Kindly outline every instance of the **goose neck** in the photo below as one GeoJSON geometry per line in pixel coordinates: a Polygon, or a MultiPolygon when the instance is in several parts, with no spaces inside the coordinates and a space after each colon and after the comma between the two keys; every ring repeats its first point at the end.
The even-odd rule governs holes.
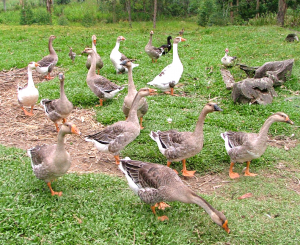
{"type": "Polygon", "coordinates": [[[177,61],[181,62],[180,61],[178,53],[178,45],[179,44],[175,43],[173,45],[173,62],[177,61]]]}
{"type": "Polygon", "coordinates": [[[137,115],[137,111],[139,103],[142,97],[139,93],[137,93],[134,99],[131,107],[129,112],[127,121],[133,122],[138,125],[139,125],[139,121],[137,115]]]}
{"type": "Polygon", "coordinates": [[[204,109],[203,109],[200,114],[198,118],[198,119],[194,132],[195,137],[196,135],[202,139],[203,139],[203,127],[205,118],[208,113],[209,112],[204,109]]]}
{"type": "Polygon", "coordinates": [[[264,123],[259,132],[259,138],[263,138],[267,139],[267,135],[270,127],[274,121],[275,120],[271,117],[269,117],[264,123]]]}
{"type": "Polygon", "coordinates": [[[128,71],[128,93],[129,95],[133,95],[134,96],[137,92],[133,79],[132,70],[132,66],[128,66],[130,67],[127,67],[128,71]]]}
{"type": "Polygon", "coordinates": [[[88,76],[91,76],[96,75],[96,52],[94,52],[96,51],[92,52],[89,54],[91,57],[91,64],[90,68],[88,72],[88,76]]]}
{"type": "Polygon", "coordinates": [[[32,68],[28,66],[28,86],[33,87],[34,87],[34,84],[32,76],[32,68]]]}
{"type": "Polygon", "coordinates": [[[53,39],[49,39],[48,46],[48,47],[50,54],[56,54],[56,53],[53,47],[52,42],[53,44],[53,39]]]}

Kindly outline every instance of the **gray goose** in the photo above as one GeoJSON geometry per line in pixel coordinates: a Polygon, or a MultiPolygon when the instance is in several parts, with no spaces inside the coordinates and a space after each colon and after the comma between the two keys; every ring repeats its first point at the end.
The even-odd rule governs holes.
{"type": "MultiPolygon", "coordinates": [[[[100,74],[100,70],[103,66],[103,62],[100,56],[97,52],[96,47],[96,42],[97,40],[96,35],[93,35],[92,38],[92,49],[95,51],[96,55],[96,68],[98,72],[98,74],[100,74]]],[[[92,59],[91,55],[88,55],[86,64],[86,68],[89,69],[90,69],[92,63],[92,59]]]]}
{"type": "MultiPolygon", "coordinates": [[[[186,186],[175,172],[171,169],[163,165],[145,162],[129,160],[127,159],[121,159],[119,167],[125,175],[128,182],[129,186],[134,192],[144,202],[151,205],[152,212],[156,215],[155,208],[163,209],[170,206],[163,202],[179,201],[185,203],[191,203],[196,204],[204,209],[215,223],[223,228],[227,233],[231,233],[228,227],[228,221],[224,214],[212,207],[209,203],[186,186]]],[[[166,216],[162,216],[157,218],[162,221],[169,218],[166,216]]]]}
{"type": "Polygon", "coordinates": [[[148,43],[145,47],[145,51],[152,60],[152,64],[153,62],[157,62],[157,60],[162,54],[164,50],[163,48],[157,48],[153,46],[152,45],[152,37],[154,33],[152,30],[150,33],[150,38],[148,43]]]}
{"type": "Polygon", "coordinates": [[[88,72],[86,81],[89,87],[99,99],[100,105],[101,107],[103,104],[103,100],[106,99],[111,99],[120,91],[124,89],[124,87],[123,86],[119,86],[106,78],[100,75],[96,75],[96,53],[93,49],[89,48],[84,48],[86,49],[82,52],[89,54],[91,57],[91,66],[88,72]]]}
{"type": "Polygon", "coordinates": [[[65,174],[68,170],[70,168],[71,162],[70,154],[66,151],[65,146],[64,139],[66,134],[76,134],[80,135],[80,132],[74,124],[66,123],[62,125],[60,130],[58,134],[58,139],[57,144],[51,145],[47,145],[37,146],[26,151],[31,159],[31,165],[34,173],[37,178],[46,182],[51,192],[51,196],[56,195],[61,196],[63,192],[56,192],[52,189],[51,184],[52,181],[65,174]]]}
{"type": "Polygon", "coordinates": [[[274,122],[285,122],[290,124],[294,124],[285,113],[281,112],[277,112],[269,117],[265,122],[261,128],[258,134],[256,133],[237,132],[229,131],[221,134],[221,136],[225,142],[225,147],[227,152],[230,157],[231,161],[229,172],[229,175],[231,179],[239,178],[239,174],[234,172],[233,171],[234,164],[237,162],[242,163],[247,161],[247,165],[244,176],[256,176],[257,174],[250,173],[249,167],[251,160],[258,158],[264,153],[267,147],[267,142],[268,138],[267,134],[270,127],[274,122]]]}
{"type": "Polygon", "coordinates": [[[60,120],[64,123],[66,122],[66,118],[69,116],[73,109],[73,105],[68,99],[65,93],[64,88],[64,78],[65,78],[63,73],[59,73],[60,87],[60,98],[58,99],[52,100],[46,99],[42,99],[40,103],[44,107],[45,113],[50,120],[54,122],[57,131],[59,131],[58,121],[60,120]]]}
{"type": "MultiPolygon", "coordinates": [[[[134,99],[137,93],[137,91],[133,80],[132,69],[132,62],[128,60],[126,60],[121,63],[122,66],[125,66],[128,71],[128,94],[125,96],[124,101],[122,108],[123,112],[124,113],[126,118],[128,117],[130,109],[132,105],[134,99]]],[[[145,97],[142,97],[140,101],[138,106],[137,115],[139,119],[140,117],[140,129],[143,129],[142,122],[143,120],[143,116],[147,113],[148,109],[148,105],[145,97]]]]}
{"type": "Polygon", "coordinates": [[[140,100],[144,97],[149,95],[153,95],[155,92],[155,90],[147,88],[142,88],[136,95],[133,102],[129,112],[128,118],[124,121],[119,121],[105,128],[101,131],[97,133],[92,135],[88,135],[85,139],[86,141],[93,142],[96,148],[101,152],[108,152],[114,155],[115,161],[116,159],[116,164],[119,164],[119,157],[120,151],[135,139],[140,133],[140,129],[139,120],[137,116],[137,111],[140,100]]]}
{"type": "Polygon", "coordinates": [[[54,78],[50,76],[50,74],[54,68],[58,61],[58,57],[54,49],[52,44],[54,39],[57,38],[53,35],[52,34],[49,38],[48,46],[50,54],[44,57],[39,61],[37,63],[40,65],[35,69],[41,74],[46,75],[45,78],[49,80],[54,78]]]}
{"type": "Polygon", "coordinates": [[[203,133],[203,127],[205,118],[207,114],[216,111],[223,111],[216,103],[210,102],[205,105],[201,112],[196,125],[194,132],[179,132],[173,129],[168,131],[159,131],[155,132],[151,131],[150,136],[157,143],[159,150],[167,159],[167,166],[169,167],[173,161],[182,161],[183,167],[182,172],[183,176],[189,177],[194,176],[195,171],[187,171],[186,166],[186,159],[191,157],[197,154],[202,150],[204,138],[203,133]]]}
{"type": "Polygon", "coordinates": [[[68,54],[73,63],[74,63],[76,55],[75,51],[74,53],[72,47],[70,47],[70,49],[69,54],[68,54]]]}

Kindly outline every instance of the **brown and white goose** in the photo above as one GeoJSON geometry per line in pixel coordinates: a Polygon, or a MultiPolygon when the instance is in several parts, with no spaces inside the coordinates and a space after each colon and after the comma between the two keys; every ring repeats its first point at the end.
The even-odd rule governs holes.
{"type": "Polygon", "coordinates": [[[137,111],[140,100],[144,97],[150,95],[154,94],[155,90],[147,88],[142,88],[136,95],[133,102],[129,112],[128,118],[124,121],[120,121],[108,126],[101,131],[97,133],[92,135],[88,135],[85,139],[87,141],[93,142],[96,148],[101,152],[107,152],[113,154],[117,164],[119,164],[119,157],[120,151],[135,139],[140,133],[140,129],[139,120],[137,116],[137,111]]]}
{"type": "Polygon", "coordinates": [[[75,51],[74,53],[72,47],[70,47],[70,49],[69,54],[68,54],[73,63],[74,63],[76,55],[75,51]]]}
{"type": "Polygon", "coordinates": [[[237,58],[236,56],[233,57],[228,55],[229,51],[229,50],[227,47],[225,50],[225,53],[224,57],[222,57],[221,61],[224,66],[229,67],[233,66],[234,65],[237,58]]]}
{"type": "MultiPolygon", "coordinates": [[[[117,39],[116,44],[114,48],[111,52],[110,56],[110,60],[111,60],[116,70],[117,74],[122,74],[120,73],[128,72],[127,68],[121,65],[121,62],[128,60],[130,60],[124,54],[119,51],[120,42],[126,40],[125,37],[121,36],[120,35],[117,39]]],[[[135,64],[131,62],[132,69],[138,66],[139,66],[139,64],[135,64]]]]}
{"type": "Polygon", "coordinates": [[[91,57],[91,66],[88,72],[86,81],[89,87],[99,99],[100,106],[104,105],[103,104],[103,100],[107,99],[111,99],[120,91],[124,89],[124,87],[116,84],[104,77],[96,74],[96,53],[93,49],[89,48],[84,48],[86,49],[82,52],[89,54],[91,57]]]}
{"type": "Polygon", "coordinates": [[[59,131],[58,121],[62,120],[63,124],[64,123],[66,122],[66,118],[69,116],[73,109],[73,105],[68,99],[65,93],[64,88],[64,78],[65,78],[63,73],[59,73],[60,87],[60,98],[58,99],[52,100],[46,99],[42,99],[40,103],[44,107],[45,113],[50,120],[54,122],[57,131],[59,131]]]}
{"type": "MultiPolygon", "coordinates": [[[[96,44],[97,40],[96,35],[93,35],[92,38],[92,48],[95,52],[96,56],[96,68],[98,72],[98,74],[100,74],[100,70],[103,66],[103,62],[100,56],[97,52],[96,48],[96,44]]],[[[91,55],[88,55],[86,64],[86,68],[89,69],[90,69],[92,61],[92,59],[91,55]]]]}
{"type": "MultiPolygon", "coordinates": [[[[214,208],[204,199],[187,187],[173,170],[163,165],[145,162],[129,160],[127,159],[121,159],[119,167],[125,175],[128,182],[129,186],[133,191],[144,202],[151,205],[152,212],[156,215],[155,207],[159,207],[161,209],[170,206],[163,202],[170,202],[177,201],[185,203],[191,203],[196,204],[204,209],[215,223],[224,229],[227,233],[231,233],[228,227],[228,221],[224,214],[214,208]]],[[[162,221],[169,218],[166,216],[162,216],[157,218],[162,221]]]]}
{"type": "Polygon", "coordinates": [[[264,153],[267,147],[268,131],[273,122],[284,122],[294,124],[285,113],[281,112],[277,112],[269,117],[265,122],[258,133],[235,132],[229,131],[221,134],[221,136],[225,142],[225,147],[227,152],[230,157],[231,161],[229,172],[230,179],[239,178],[239,174],[234,172],[233,171],[234,164],[237,162],[242,163],[247,161],[247,166],[245,172],[245,176],[256,176],[257,174],[250,173],[249,167],[251,160],[258,158],[264,153]]]}
{"type": "Polygon", "coordinates": [[[32,167],[34,173],[37,178],[46,182],[51,192],[51,196],[56,195],[61,196],[63,192],[56,192],[52,190],[51,183],[52,181],[65,174],[68,170],[70,168],[71,162],[70,154],[66,151],[65,146],[65,138],[64,140],[66,134],[80,134],[80,132],[74,124],[66,123],[62,125],[60,130],[58,134],[58,139],[57,144],[51,145],[47,145],[37,146],[28,150],[27,153],[31,159],[31,163],[32,167]]]}
{"type": "Polygon", "coordinates": [[[152,62],[157,62],[157,60],[162,54],[164,50],[163,48],[157,48],[153,46],[152,45],[152,37],[154,33],[152,30],[150,33],[150,38],[148,43],[145,47],[145,51],[152,60],[152,62]]]}
{"type": "Polygon", "coordinates": [[[33,110],[34,106],[38,100],[39,94],[39,92],[37,88],[35,87],[34,82],[32,76],[32,70],[38,66],[38,64],[36,62],[32,62],[28,64],[28,82],[26,86],[22,87],[18,86],[17,90],[18,94],[17,96],[18,98],[18,102],[21,106],[21,108],[24,112],[26,116],[33,116],[33,110]],[[29,113],[24,107],[25,106],[31,106],[31,109],[29,113]]]}
{"type": "MultiPolygon", "coordinates": [[[[137,91],[133,80],[132,71],[132,62],[128,60],[126,60],[121,63],[122,66],[125,66],[128,71],[128,94],[125,96],[124,101],[122,108],[123,112],[124,113],[126,118],[128,117],[130,109],[132,106],[133,101],[137,93],[137,91]]],[[[138,105],[137,114],[137,115],[140,120],[140,129],[143,129],[142,123],[143,119],[143,116],[147,113],[148,109],[148,105],[145,97],[142,97],[138,105]]]]}
{"type": "Polygon", "coordinates": [[[53,35],[52,34],[49,38],[48,46],[50,54],[44,57],[43,58],[43,59],[37,62],[39,65],[36,69],[39,73],[45,75],[45,78],[49,80],[54,78],[55,77],[51,77],[50,74],[54,68],[58,61],[58,57],[54,49],[52,44],[54,39],[57,38],[53,35]]]}
{"type": "Polygon", "coordinates": [[[182,161],[183,166],[182,173],[185,176],[194,176],[195,171],[187,171],[186,166],[186,159],[191,157],[197,154],[202,150],[204,141],[203,130],[204,120],[207,114],[216,111],[223,111],[216,103],[210,102],[205,105],[201,112],[196,125],[194,132],[179,132],[176,130],[163,131],[159,131],[155,132],[151,131],[150,136],[157,144],[160,151],[167,159],[167,166],[169,167],[173,161],[182,161]]]}

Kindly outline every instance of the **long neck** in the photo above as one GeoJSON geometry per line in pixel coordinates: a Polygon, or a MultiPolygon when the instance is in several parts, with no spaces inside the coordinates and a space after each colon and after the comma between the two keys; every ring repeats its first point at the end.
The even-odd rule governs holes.
{"type": "Polygon", "coordinates": [[[270,127],[274,121],[273,117],[269,117],[265,122],[261,128],[259,132],[259,136],[257,137],[262,138],[268,139],[267,138],[268,131],[270,127]]]}
{"type": "Polygon", "coordinates": [[[28,87],[34,87],[34,84],[32,76],[32,68],[30,67],[28,67],[28,87]]]}
{"type": "Polygon", "coordinates": [[[91,65],[89,70],[88,73],[89,76],[93,76],[96,75],[96,53],[94,52],[92,52],[90,53],[91,57],[91,65]]]}
{"type": "Polygon", "coordinates": [[[191,202],[196,204],[201,207],[211,216],[216,212],[216,208],[215,210],[207,201],[196,194],[194,193],[192,193],[191,198],[191,202]]]}
{"type": "Polygon", "coordinates": [[[133,122],[138,125],[139,125],[139,120],[137,116],[137,111],[139,103],[140,99],[141,101],[142,96],[139,95],[139,93],[137,93],[134,99],[131,107],[129,112],[127,121],[129,121],[133,122]]]}
{"type": "Polygon", "coordinates": [[[194,135],[198,135],[196,136],[202,139],[203,139],[203,127],[205,118],[208,113],[208,111],[204,109],[203,109],[200,114],[198,118],[198,120],[194,131],[194,135]]]}
{"type": "Polygon", "coordinates": [[[175,61],[179,61],[180,62],[179,56],[178,53],[178,43],[174,43],[173,46],[173,63],[175,61]]]}
{"type": "Polygon", "coordinates": [[[117,41],[114,49],[117,50],[119,50],[120,43],[121,42],[117,41]]]}
{"type": "Polygon", "coordinates": [[[49,39],[48,46],[50,54],[56,54],[55,50],[54,49],[52,44],[53,40],[51,39],[49,39]]]}
{"type": "Polygon", "coordinates": [[[65,142],[64,138],[66,133],[62,130],[60,130],[58,134],[57,149],[59,151],[60,151],[65,149],[65,145],[64,140],[65,142]]]}
{"type": "Polygon", "coordinates": [[[96,44],[95,46],[94,41],[92,41],[92,48],[95,52],[96,53],[97,52],[96,48],[96,44]]]}
{"type": "Polygon", "coordinates": [[[152,35],[150,35],[150,38],[148,44],[149,45],[153,46],[152,45],[152,35]]]}
{"type": "Polygon", "coordinates": [[[66,99],[67,98],[64,91],[64,80],[61,80],[60,83],[60,99],[66,99]]]}
{"type": "Polygon", "coordinates": [[[137,92],[133,79],[132,70],[132,66],[128,66],[130,67],[127,67],[128,71],[128,95],[135,96],[137,92]]]}
{"type": "Polygon", "coordinates": [[[171,45],[171,43],[170,39],[167,39],[168,46],[169,45],[171,45]]]}

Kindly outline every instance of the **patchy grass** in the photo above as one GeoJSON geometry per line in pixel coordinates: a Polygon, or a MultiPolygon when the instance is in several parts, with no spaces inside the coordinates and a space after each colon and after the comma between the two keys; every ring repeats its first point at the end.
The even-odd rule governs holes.
{"type": "MultiPolygon", "coordinates": [[[[233,234],[227,235],[211,221],[204,211],[193,205],[175,203],[165,213],[170,217],[170,221],[163,223],[156,221],[147,205],[141,204],[138,198],[133,196],[124,180],[103,175],[90,174],[84,175],[69,174],[59,179],[54,185],[55,189],[63,190],[64,194],[62,198],[51,197],[45,184],[35,178],[30,168],[30,161],[21,150],[1,147],[0,190],[1,195],[0,240],[4,243],[63,243],[138,244],[195,244],[199,243],[212,244],[230,243],[235,244],[270,244],[280,241],[292,244],[299,243],[299,238],[294,234],[299,233],[299,200],[297,180],[299,176],[299,145],[287,151],[283,148],[269,147],[263,156],[251,163],[251,171],[260,174],[254,178],[242,178],[230,182],[213,195],[205,197],[212,205],[226,214],[233,234]],[[236,198],[248,192],[254,193],[252,198],[241,200],[236,198]],[[277,169],[279,163],[285,164],[289,169],[277,169]]],[[[224,111],[208,114],[204,127],[204,148],[199,154],[187,160],[187,169],[195,169],[201,174],[228,171],[230,161],[219,133],[229,130],[239,130],[257,133],[266,118],[274,112],[283,111],[295,122],[294,126],[278,123],[271,126],[269,134],[274,137],[280,135],[299,140],[299,78],[300,74],[299,63],[300,51],[297,43],[287,43],[283,40],[290,31],[282,28],[269,26],[255,27],[240,26],[201,28],[191,23],[166,21],[158,23],[153,39],[153,45],[159,46],[165,43],[168,35],[176,36],[183,25],[187,42],[179,44],[179,54],[185,70],[178,86],[174,91],[180,96],[176,97],[161,94],[147,98],[149,105],[149,110],[144,119],[145,128],[136,140],[126,147],[121,153],[122,157],[128,156],[133,159],[165,164],[166,160],[149,136],[150,130],[167,130],[173,128],[183,131],[192,131],[202,108],[210,100],[217,102],[224,111]],[[291,78],[282,86],[275,89],[278,95],[271,104],[266,106],[233,104],[231,97],[231,91],[226,90],[219,71],[221,59],[227,46],[231,55],[239,56],[239,63],[255,66],[271,61],[296,58],[291,78]],[[213,66],[212,74],[205,68],[213,66]],[[166,123],[169,117],[173,119],[172,124],[166,123]]],[[[156,64],[152,64],[150,58],[144,53],[144,47],[148,41],[152,23],[133,23],[133,29],[128,29],[126,23],[102,25],[93,28],[42,26],[9,26],[1,25],[0,48],[1,56],[0,67],[7,70],[13,67],[23,68],[31,61],[37,61],[47,54],[48,37],[52,34],[57,36],[53,43],[59,57],[58,66],[65,71],[65,88],[68,97],[76,107],[89,108],[93,107],[97,112],[97,120],[103,124],[108,125],[124,118],[121,108],[127,89],[123,90],[118,97],[104,103],[104,107],[94,107],[99,101],[86,85],[86,57],[79,55],[86,46],[91,46],[91,36],[96,33],[98,40],[97,49],[105,64],[100,73],[120,85],[127,84],[127,75],[117,75],[109,59],[109,55],[115,44],[117,36],[123,35],[127,40],[121,44],[120,51],[141,65],[133,70],[133,77],[137,88],[145,87],[172,59],[172,54],[160,58],[156,64]],[[73,65],[68,56],[68,46],[72,46],[74,51],[78,54],[73,65]]],[[[50,81],[38,84],[40,98],[57,98],[59,94],[58,77],[50,81]]],[[[246,75],[236,67],[230,69],[237,82],[246,75]]],[[[244,165],[236,164],[235,170],[240,173],[244,165]]],[[[173,167],[180,171],[182,164],[174,162],[173,167]]]]}

